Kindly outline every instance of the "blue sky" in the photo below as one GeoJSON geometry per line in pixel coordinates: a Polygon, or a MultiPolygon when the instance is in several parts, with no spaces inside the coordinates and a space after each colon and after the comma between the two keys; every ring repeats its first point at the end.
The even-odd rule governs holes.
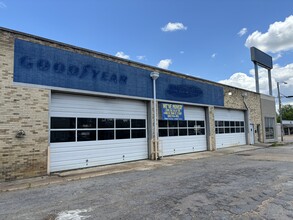
{"type": "MultiPolygon", "coordinates": [[[[250,59],[249,46],[255,46],[270,54],[274,58],[273,81],[274,96],[276,93],[276,81],[285,81],[289,84],[282,84],[281,90],[284,95],[293,95],[293,0],[287,0],[187,0],[82,0],[0,0],[0,26],[36,35],[108,54],[115,55],[139,62],[154,66],[159,66],[170,70],[240,87],[254,91],[253,64],[250,59]]],[[[260,69],[260,87],[262,93],[268,93],[266,71],[260,69]]],[[[283,99],[283,101],[292,103],[292,99],[283,99]]]]}

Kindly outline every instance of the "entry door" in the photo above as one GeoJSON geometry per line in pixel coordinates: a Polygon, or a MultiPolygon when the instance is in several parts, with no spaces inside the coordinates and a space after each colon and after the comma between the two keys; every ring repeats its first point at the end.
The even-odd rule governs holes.
{"type": "Polygon", "coordinates": [[[255,143],[254,138],[254,125],[252,124],[250,124],[250,144],[253,145],[255,143]]]}

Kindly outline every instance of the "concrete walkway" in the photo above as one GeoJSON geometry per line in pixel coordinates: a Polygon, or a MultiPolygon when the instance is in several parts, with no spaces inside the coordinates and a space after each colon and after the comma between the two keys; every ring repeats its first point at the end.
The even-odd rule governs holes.
{"type": "Polygon", "coordinates": [[[170,166],[189,160],[194,160],[211,157],[215,157],[247,151],[255,150],[269,146],[267,145],[262,145],[258,146],[254,145],[245,145],[239,146],[226,148],[211,152],[212,151],[199,152],[187,154],[165,157],[160,160],[156,161],[149,160],[145,160],[130,162],[119,164],[109,165],[77,170],[63,172],[54,174],[49,176],[45,176],[12,181],[10,182],[4,182],[0,183],[0,192],[11,191],[31,188],[45,186],[53,184],[63,184],[67,182],[77,180],[90,178],[100,176],[131,171],[135,171],[150,170],[157,169],[161,167],[170,166]]]}

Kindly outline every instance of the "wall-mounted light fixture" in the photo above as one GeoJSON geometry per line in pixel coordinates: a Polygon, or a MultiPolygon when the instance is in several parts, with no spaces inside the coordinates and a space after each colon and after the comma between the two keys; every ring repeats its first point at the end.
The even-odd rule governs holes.
{"type": "Polygon", "coordinates": [[[26,135],[24,130],[18,130],[16,133],[15,137],[18,138],[22,138],[26,135]]]}

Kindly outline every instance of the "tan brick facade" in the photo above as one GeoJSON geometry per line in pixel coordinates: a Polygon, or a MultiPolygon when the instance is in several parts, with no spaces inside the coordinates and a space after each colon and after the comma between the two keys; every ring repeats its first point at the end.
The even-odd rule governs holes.
{"type": "MultiPolygon", "coordinates": [[[[0,30],[0,119],[0,181],[5,181],[37,176],[46,175],[47,171],[48,161],[49,120],[49,111],[50,95],[51,91],[48,89],[40,89],[29,85],[25,86],[13,83],[14,59],[14,40],[16,37],[33,42],[63,49],[78,53],[121,63],[153,71],[158,71],[156,68],[128,61],[82,49],[32,36],[11,31],[0,30]],[[15,136],[18,130],[24,130],[26,134],[24,138],[16,138],[15,136]]],[[[205,83],[224,87],[224,107],[246,111],[248,107],[249,117],[249,121],[255,125],[255,129],[259,124],[260,132],[259,141],[263,141],[262,115],[261,110],[260,94],[239,89],[184,75],[180,75],[170,71],[160,69],[159,72],[205,83]]],[[[206,115],[209,131],[207,131],[208,150],[216,150],[215,135],[214,112],[216,107],[212,106],[204,106],[206,110],[206,115]]],[[[151,149],[151,142],[154,135],[154,126],[153,103],[149,101],[148,106],[149,135],[149,149],[151,149]]],[[[157,106],[157,112],[159,112],[159,106],[157,106]]],[[[254,136],[257,142],[258,137],[254,136]]]]}
{"type": "Polygon", "coordinates": [[[241,89],[230,87],[226,86],[228,87],[224,87],[224,105],[226,108],[230,108],[243,110],[247,110],[248,107],[249,117],[249,119],[250,123],[254,124],[256,130],[257,126],[259,126],[259,138],[257,133],[256,133],[254,138],[256,142],[259,139],[260,142],[263,142],[262,127],[262,122],[261,103],[260,94],[259,94],[241,89]],[[245,102],[247,106],[247,108],[246,109],[245,102]]]}
{"type": "Polygon", "coordinates": [[[1,72],[0,85],[0,168],[0,181],[7,180],[11,180],[35,176],[45,175],[47,170],[48,127],[48,118],[49,90],[18,86],[13,85],[14,39],[12,34],[5,32],[0,32],[0,68],[1,72]],[[26,135],[22,138],[16,138],[15,136],[18,130],[24,130],[26,135]]]}

